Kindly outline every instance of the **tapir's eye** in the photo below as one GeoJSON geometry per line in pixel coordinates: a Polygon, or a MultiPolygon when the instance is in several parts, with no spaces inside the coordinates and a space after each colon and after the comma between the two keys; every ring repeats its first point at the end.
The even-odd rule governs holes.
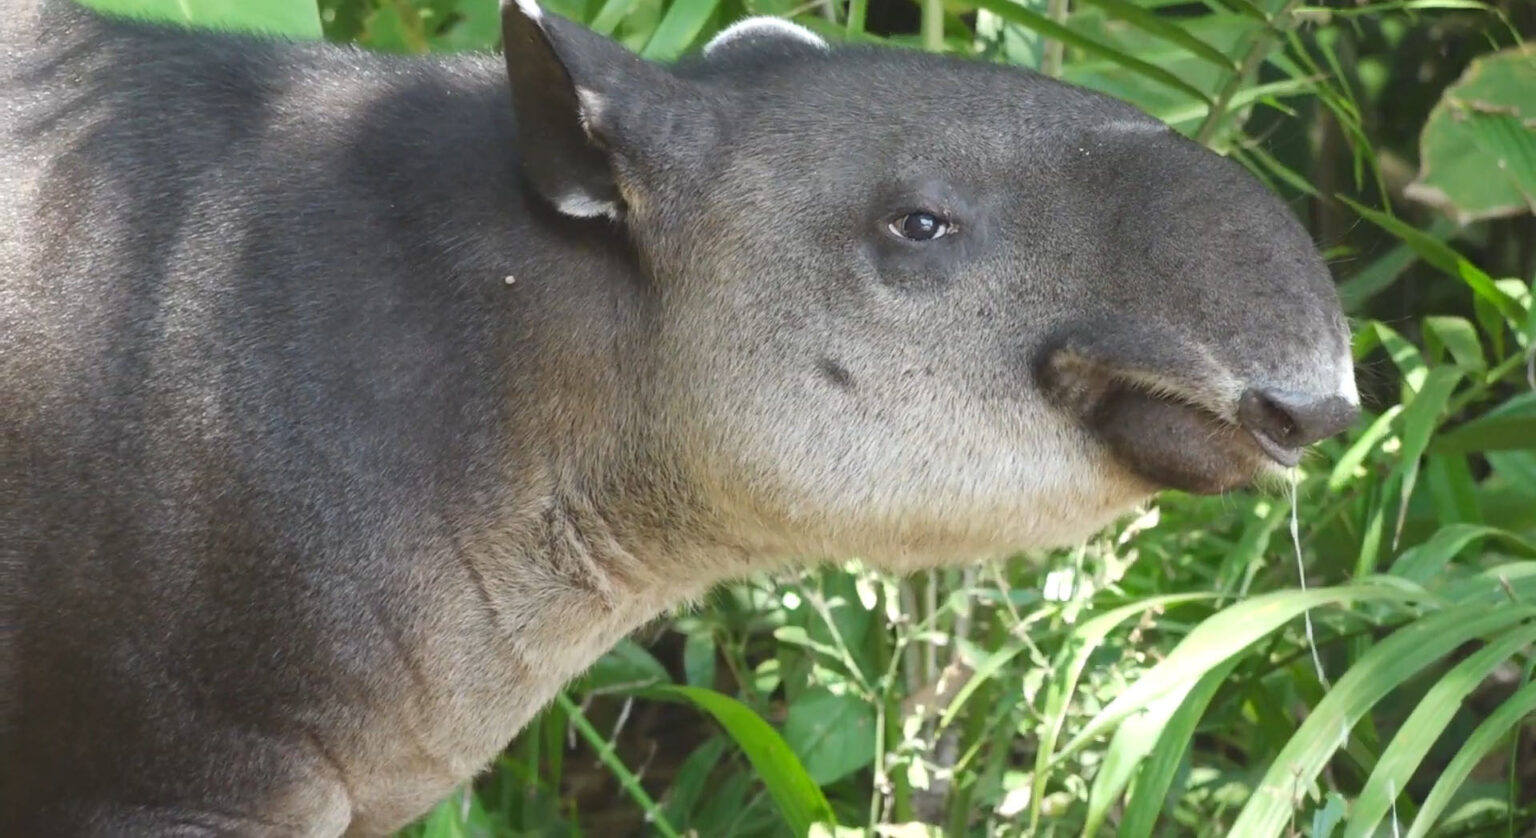
{"type": "Polygon", "coordinates": [[[895,235],[913,241],[922,242],[940,238],[953,232],[954,228],[953,224],[943,217],[927,211],[919,211],[900,216],[889,223],[888,228],[895,235]]]}

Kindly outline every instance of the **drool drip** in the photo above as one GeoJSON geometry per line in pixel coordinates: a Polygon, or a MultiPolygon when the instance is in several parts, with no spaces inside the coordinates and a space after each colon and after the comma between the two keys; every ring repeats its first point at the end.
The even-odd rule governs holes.
{"type": "MultiPolygon", "coordinates": [[[[1289,471],[1290,482],[1289,489],[1290,513],[1289,528],[1297,565],[1300,586],[1303,591],[1308,590],[1299,535],[1298,492],[1298,471],[1292,467],[1289,471]]],[[[1317,647],[1309,609],[1303,612],[1305,634],[1319,682],[1325,690],[1330,689],[1330,684],[1326,676],[1317,647]]]]}

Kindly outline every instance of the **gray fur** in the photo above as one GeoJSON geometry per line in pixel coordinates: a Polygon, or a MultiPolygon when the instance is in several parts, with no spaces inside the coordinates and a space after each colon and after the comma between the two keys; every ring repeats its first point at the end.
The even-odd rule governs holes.
{"type": "Polygon", "coordinates": [[[1081,540],[1164,486],[1219,492],[1275,468],[1238,424],[1238,397],[1260,388],[1353,405],[1346,332],[1325,267],[1288,209],[1242,171],[1123,103],[1017,70],[892,50],[830,47],[760,26],[672,69],[649,64],[560,17],[505,10],[507,57],[392,58],[334,46],[289,44],[107,21],[57,0],[0,14],[0,834],[375,835],[404,825],[479,770],[563,684],[634,626],[732,576],[830,556],[863,555],[902,570],[1081,540]],[[918,209],[950,214],[959,232],[921,245],[889,235],[888,218],[918,209]]]}

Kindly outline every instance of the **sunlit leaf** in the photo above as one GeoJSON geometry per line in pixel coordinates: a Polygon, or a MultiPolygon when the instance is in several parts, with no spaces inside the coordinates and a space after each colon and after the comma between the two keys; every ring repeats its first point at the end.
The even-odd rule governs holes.
{"type": "Polygon", "coordinates": [[[1046,36],[1107,59],[1139,74],[1181,91],[1202,101],[1209,102],[1211,97],[1165,69],[1146,62],[1110,45],[1088,38],[1065,26],[1009,0],[968,0],[976,6],[1046,36]]]}
{"type": "Polygon", "coordinates": [[[1201,677],[1210,670],[1309,609],[1351,601],[1412,601],[1416,595],[1404,589],[1366,582],[1327,588],[1281,591],[1260,595],[1225,609],[1202,622],[1159,663],[1120,694],[1057,752],[1055,759],[1059,760],[1076,751],[1158,697],[1201,677]]]}
{"type": "Polygon", "coordinates": [[[1124,621],[1154,608],[1164,608],[1205,598],[1213,598],[1213,594],[1176,594],[1149,598],[1118,607],[1088,620],[1074,630],[1067,639],[1048,686],[1037,752],[1033,794],[1031,800],[1031,822],[1038,819],[1045,786],[1058,738],[1065,726],[1070,700],[1089,657],[1109,633],[1124,621]]]}
{"type": "Polygon", "coordinates": [[[640,695],[668,700],[683,700],[695,705],[715,718],[744,752],[773,798],[785,821],[797,836],[807,835],[814,823],[836,823],[836,818],[818,783],[812,779],[784,738],[748,707],[736,700],[715,691],[694,687],[670,685],[639,691],[640,695]]]}
{"type": "Polygon", "coordinates": [[[1231,828],[1231,835],[1279,835],[1294,813],[1293,793],[1308,787],[1337,749],[1343,747],[1355,725],[1382,697],[1427,666],[1467,642],[1503,630],[1516,623],[1536,617],[1536,606],[1513,606],[1493,610],[1477,604],[1451,608],[1420,618],[1373,645],[1333,686],[1309,714],[1273,761],[1231,828]]]}
{"type": "Polygon", "coordinates": [[[1460,79],[1446,90],[1425,123],[1420,141],[1422,167],[1416,180],[1405,188],[1405,195],[1436,207],[1463,224],[1482,219],[1536,212],[1536,95],[1536,44],[1526,44],[1475,58],[1460,79]]]}
{"type": "Polygon", "coordinates": [[[1489,640],[1487,644],[1447,672],[1422,698],[1379,758],[1366,784],[1357,798],[1344,838],[1368,838],[1391,807],[1392,797],[1408,788],[1409,781],[1434,743],[1470,694],[1501,664],[1521,649],[1536,641],[1536,626],[1526,624],[1512,628],[1489,640]]]}
{"type": "Polygon", "coordinates": [[[152,20],[173,22],[198,27],[276,35],[305,40],[317,40],[323,35],[316,2],[311,0],[80,0],[83,4],[105,12],[152,20]]]}
{"type": "Polygon", "coordinates": [[[699,36],[719,5],[720,0],[672,0],[657,27],[641,52],[644,57],[655,60],[669,60],[680,56],[699,36]]]}

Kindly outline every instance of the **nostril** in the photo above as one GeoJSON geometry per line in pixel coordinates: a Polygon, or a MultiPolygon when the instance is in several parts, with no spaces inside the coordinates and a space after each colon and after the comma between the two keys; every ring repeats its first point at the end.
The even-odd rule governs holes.
{"type": "Polygon", "coordinates": [[[1238,417],[1241,424],[1250,431],[1261,433],[1274,442],[1289,447],[1298,447],[1293,440],[1298,434],[1296,421],[1272,396],[1270,391],[1250,389],[1244,392],[1239,402],[1238,417]]]}
{"type": "Polygon", "coordinates": [[[1249,389],[1239,399],[1238,420],[1251,431],[1261,432],[1277,443],[1294,448],[1306,446],[1344,431],[1358,418],[1359,408],[1337,394],[1319,398],[1289,391],[1270,389],[1249,389]]]}

